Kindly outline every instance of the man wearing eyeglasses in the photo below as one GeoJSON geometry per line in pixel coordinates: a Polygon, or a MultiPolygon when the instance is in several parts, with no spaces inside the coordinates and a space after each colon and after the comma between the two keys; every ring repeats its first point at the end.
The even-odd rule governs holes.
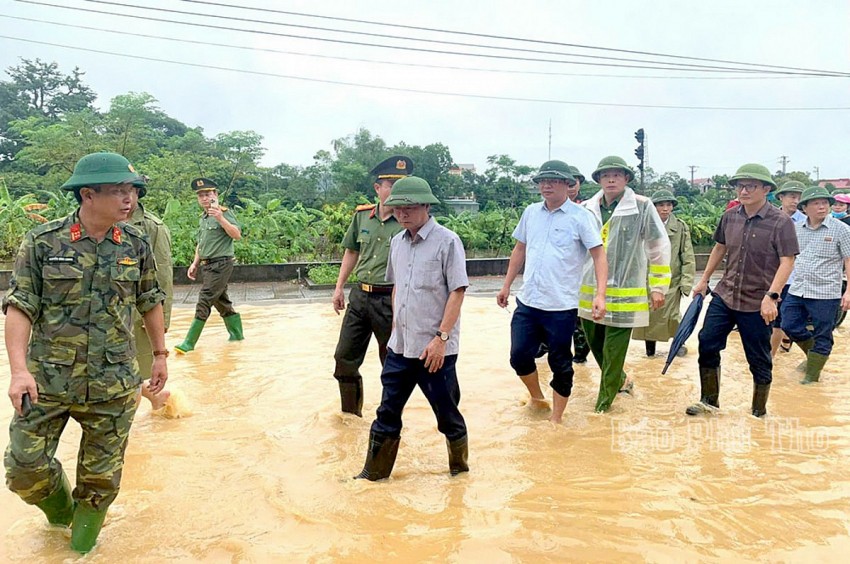
{"type": "Polygon", "coordinates": [[[699,338],[699,366],[701,390],[700,401],[686,409],[686,414],[694,416],[712,411],[719,407],[719,392],[721,352],[725,348],[729,334],[737,324],[750,372],[754,379],[752,414],[757,417],[766,416],[766,404],[772,379],[771,339],[772,324],[777,315],[781,292],[793,269],[795,258],[799,251],[794,224],[788,215],[766,201],[768,193],[777,187],[767,168],[758,164],[744,164],[728,182],[736,189],[740,205],[725,212],[714,234],[715,244],[701,279],[694,288],[693,295],[706,293],[711,275],[726,257],[724,276],[715,287],[699,338]]]}

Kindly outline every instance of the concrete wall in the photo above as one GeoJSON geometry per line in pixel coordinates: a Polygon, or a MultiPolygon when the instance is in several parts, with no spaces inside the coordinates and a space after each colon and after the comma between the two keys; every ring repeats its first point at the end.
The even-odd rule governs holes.
{"type": "MultiPolygon", "coordinates": [[[[231,282],[256,282],[290,280],[298,278],[305,278],[308,268],[317,263],[293,263],[262,265],[239,265],[235,266],[231,282]]],[[[508,258],[477,258],[475,259],[467,259],[467,271],[469,276],[505,275],[507,271],[508,258]]],[[[191,282],[186,275],[187,267],[174,267],[174,284],[187,284],[191,282]]],[[[11,271],[3,269],[0,273],[0,289],[7,290],[11,271]]],[[[708,258],[708,254],[696,254],[696,267],[698,271],[703,270],[708,258]]],[[[331,262],[331,264],[339,264],[339,262],[331,262]]]]}

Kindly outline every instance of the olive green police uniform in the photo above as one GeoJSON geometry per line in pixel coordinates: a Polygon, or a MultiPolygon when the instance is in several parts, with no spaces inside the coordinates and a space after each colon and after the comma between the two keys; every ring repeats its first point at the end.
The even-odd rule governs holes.
{"type": "MultiPolygon", "coordinates": [[[[156,278],[159,285],[166,297],[163,306],[165,329],[169,328],[173,299],[173,265],[171,253],[171,237],[169,229],[159,217],[147,211],[140,202],[137,208],[127,222],[147,235],[154,254],[156,265],[156,278]]],[[[148,337],[144,329],[142,315],[137,315],[134,329],[137,352],[136,356],[143,381],[150,378],[153,359],[153,350],[148,337]]],[[[144,194],[140,190],[140,197],[144,194]]]]}
{"type": "MultiPolygon", "coordinates": [[[[378,204],[358,206],[342,244],[344,248],[358,253],[358,258],[354,271],[358,284],[349,292],[349,303],[345,313],[334,357],[336,362],[334,376],[339,382],[342,410],[362,417],[363,385],[359,369],[364,360],[373,333],[377,341],[380,361],[383,365],[387,353],[386,346],[391,334],[392,324],[392,285],[385,280],[391,238],[403,229],[393,216],[382,222],[378,212],[378,204]]],[[[412,174],[413,164],[409,157],[393,156],[380,163],[371,172],[377,180],[401,178],[412,174]]]]}
{"type": "MultiPolygon", "coordinates": [[[[227,286],[233,271],[235,254],[233,238],[227,233],[216,218],[204,212],[199,221],[197,253],[200,260],[200,272],[202,276],[202,287],[199,293],[195,316],[184,341],[174,348],[180,353],[186,353],[193,350],[213,307],[215,307],[223,319],[229,334],[229,341],[236,341],[244,339],[240,315],[234,310],[232,302],[227,293],[227,286]]],[[[208,178],[195,178],[191,184],[195,192],[218,189],[216,183],[208,178]]],[[[225,219],[234,226],[240,227],[233,212],[225,207],[221,207],[225,219]]]]}
{"type": "Polygon", "coordinates": [[[133,329],[136,312],[145,313],[166,299],[157,283],[154,256],[142,233],[132,226],[118,223],[100,243],[87,235],[75,213],[30,230],[21,245],[8,291],[2,304],[4,314],[11,305],[25,314],[33,324],[28,353],[28,367],[37,384],[40,399],[25,416],[15,415],[10,425],[10,441],[5,454],[6,485],[28,503],[64,505],[58,524],[70,524],[69,487],[60,462],[54,458],[60,436],[70,416],[80,424],[83,433],[77,465],[77,485],[73,493],[74,504],[103,512],[117,496],[123,465],[123,458],[141,380],[135,360],[133,329]]]}

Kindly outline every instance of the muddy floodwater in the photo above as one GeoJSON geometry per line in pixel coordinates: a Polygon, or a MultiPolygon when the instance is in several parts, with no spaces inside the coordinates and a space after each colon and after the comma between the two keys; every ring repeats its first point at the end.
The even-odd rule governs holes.
{"type": "MultiPolygon", "coordinates": [[[[212,316],[194,354],[169,358],[170,380],[182,418],[166,419],[142,403],[133,426],[120,495],[111,508],[97,547],[84,562],[523,562],[847,561],[850,541],[850,330],[838,330],[835,351],[818,385],[800,387],[794,368],[803,356],[797,349],[778,355],[766,420],[749,416],[752,383],[736,332],[724,357],[720,414],[704,419],[687,418],[683,409],[698,398],[696,336],[690,338],[688,356],[677,359],[666,376],[660,376],[667,347],[659,343],[659,358],[645,359],[642,342],[632,342],[626,369],[636,379],[635,397],[620,395],[609,414],[593,414],[599,374],[593,361],[576,368],[575,385],[562,427],[525,407],[526,392],[508,365],[510,314],[496,307],[494,298],[469,296],[464,304],[458,370],[470,440],[469,474],[449,478],[445,443],[427,403],[417,389],[406,409],[401,447],[391,479],[376,483],[350,479],[363,467],[369,426],[380,398],[379,363],[373,346],[363,368],[366,395],[363,419],[340,414],[332,357],[341,320],[328,303],[241,306],[246,341],[230,344],[220,318],[212,316]]],[[[4,489],[0,493],[0,562],[69,562],[78,559],[67,546],[69,533],[49,528],[41,513],[4,489]]],[[[72,421],[57,452],[73,483],[79,429],[72,421]]],[[[4,349],[0,358],[0,384],[3,390],[0,443],[5,449],[12,410],[7,401],[8,364],[4,349]]],[[[194,309],[177,308],[168,340],[171,347],[183,338],[194,309]]],[[[539,363],[542,381],[549,382],[546,362],[539,363]]]]}

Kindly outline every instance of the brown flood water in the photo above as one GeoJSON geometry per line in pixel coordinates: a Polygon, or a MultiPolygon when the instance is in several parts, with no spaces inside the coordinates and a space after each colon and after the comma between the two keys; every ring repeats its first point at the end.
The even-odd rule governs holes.
{"type": "MultiPolygon", "coordinates": [[[[351,480],[363,465],[368,430],[380,397],[378,356],[372,348],[365,364],[365,419],[340,415],[332,358],[340,321],[328,304],[242,306],[247,341],[229,344],[220,318],[212,318],[194,354],[169,359],[170,386],[193,415],[171,420],[151,413],[149,403],[139,409],[128,449],[121,493],[110,511],[97,547],[85,562],[531,562],[594,561],[638,562],[729,561],[842,561],[850,551],[850,330],[838,330],[835,353],[818,385],[801,387],[793,369],[802,358],[798,349],[778,357],[766,421],[748,416],[752,382],[735,332],[725,355],[720,414],[707,419],[686,418],[683,409],[697,397],[696,336],[689,341],[690,355],[677,359],[667,376],[660,376],[663,358],[645,359],[642,342],[633,342],[626,368],[637,381],[635,397],[621,395],[608,415],[593,414],[599,373],[594,364],[579,366],[564,426],[557,427],[524,407],[524,389],[508,365],[510,315],[496,307],[492,297],[468,297],[464,305],[458,370],[463,396],[461,407],[470,431],[470,474],[449,478],[445,443],[422,393],[416,391],[407,408],[401,450],[391,479],[380,484],[351,480]]],[[[60,562],[77,560],[67,547],[68,534],[48,527],[40,512],[4,489],[0,493],[0,562],[60,562]]],[[[78,428],[71,423],[57,453],[73,481],[78,428]]],[[[169,344],[181,340],[194,310],[176,309],[169,344]]],[[[9,380],[5,350],[0,357],[0,385],[5,392],[9,380]]],[[[0,423],[7,425],[13,410],[4,402],[0,423]]],[[[548,382],[548,368],[542,363],[541,379],[548,382]]]]}

